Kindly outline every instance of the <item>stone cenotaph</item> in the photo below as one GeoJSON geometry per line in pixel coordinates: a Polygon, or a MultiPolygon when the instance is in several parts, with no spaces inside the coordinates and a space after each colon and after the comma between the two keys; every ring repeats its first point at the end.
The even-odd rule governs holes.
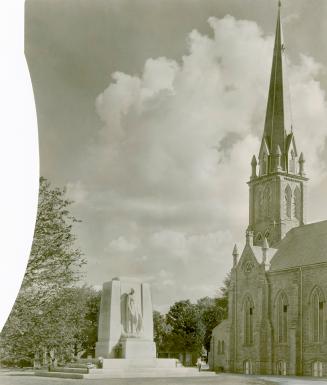
{"type": "Polygon", "coordinates": [[[96,357],[101,357],[104,359],[114,359],[118,358],[127,359],[156,359],[156,348],[153,339],[153,314],[150,288],[149,284],[141,282],[132,278],[114,278],[112,281],[104,283],[101,301],[98,331],[98,341],[96,345],[96,357]]]}

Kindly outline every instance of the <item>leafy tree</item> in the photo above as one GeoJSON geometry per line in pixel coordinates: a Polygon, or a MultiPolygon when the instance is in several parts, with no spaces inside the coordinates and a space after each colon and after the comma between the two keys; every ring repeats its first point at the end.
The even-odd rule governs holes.
{"type": "Polygon", "coordinates": [[[227,309],[226,308],[227,303],[224,298],[213,298],[205,297],[197,301],[197,306],[199,310],[201,322],[203,323],[204,333],[202,343],[207,352],[210,348],[210,341],[213,328],[217,326],[226,316],[227,309]]]}
{"type": "Polygon", "coordinates": [[[45,178],[41,177],[40,183],[38,209],[35,230],[31,252],[22,286],[22,290],[27,290],[36,295],[41,295],[40,299],[45,300],[55,293],[61,288],[66,287],[70,287],[81,279],[83,272],[80,268],[86,263],[82,256],[81,252],[75,245],[76,237],[72,231],[73,224],[79,222],[69,211],[69,207],[73,202],[69,200],[65,197],[66,189],[52,188],[50,184],[45,178]]]}
{"type": "Polygon", "coordinates": [[[86,296],[85,313],[84,320],[84,324],[79,332],[80,340],[82,340],[81,345],[87,355],[95,355],[95,346],[97,341],[98,323],[99,314],[101,298],[101,291],[97,291],[88,289],[86,296]]]}
{"type": "Polygon", "coordinates": [[[63,356],[69,354],[73,345],[82,344],[79,340],[79,330],[84,327],[85,319],[86,299],[85,292],[89,289],[76,287],[82,276],[83,272],[82,267],[85,263],[81,252],[75,245],[76,238],[72,230],[73,226],[78,220],[70,213],[69,209],[72,202],[66,198],[64,189],[52,188],[49,182],[44,178],[40,178],[39,199],[37,217],[31,253],[22,285],[15,304],[1,335],[1,347],[6,359],[16,362],[20,360],[39,360],[39,357],[56,349],[63,356]]]}
{"type": "Polygon", "coordinates": [[[231,283],[231,272],[229,272],[224,279],[223,284],[223,285],[220,289],[220,293],[219,297],[226,300],[226,304],[228,301],[228,296],[231,283]]]}
{"type": "Polygon", "coordinates": [[[216,298],[205,297],[198,300],[196,304],[191,304],[190,300],[176,302],[170,309],[166,317],[158,312],[154,312],[154,328],[155,340],[158,352],[187,352],[193,352],[199,354],[201,351],[202,345],[208,352],[210,348],[210,341],[213,328],[217,326],[222,320],[227,318],[228,314],[228,296],[231,278],[229,273],[224,280],[216,298]]]}
{"type": "Polygon", "coordinates": [[[157,311],[153,311],[154,333],[154,342],[156,343],[157,353],[163,352],[167,353],[173,351],[173,339],[171,335],[172,330],[171,326],[167,324],[166,316],[157,311]]]}
{"type": "Polygon", "coordinates": [[[172,348],[174,351],[185,352],[193,352],[200,355],[202,348],[202,342],[205,331],[201,321],[200,312],[197,306],[188,300],[180,301],[171,306],[169,311],[166,316],[166,322],[172,328],[169,337],[172,342],[172,348]]]}

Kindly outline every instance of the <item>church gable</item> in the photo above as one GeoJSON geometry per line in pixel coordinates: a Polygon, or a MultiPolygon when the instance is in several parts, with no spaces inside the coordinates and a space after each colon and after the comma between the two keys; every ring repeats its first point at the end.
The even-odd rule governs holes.
{"type": "Polygon", "coordinates": [[[243,250],[242,254],[238,263],[237,268],[238,272],[239,272],[247,277],[258,271],[259,263],[250,245],[246,244],[243,250]]]}

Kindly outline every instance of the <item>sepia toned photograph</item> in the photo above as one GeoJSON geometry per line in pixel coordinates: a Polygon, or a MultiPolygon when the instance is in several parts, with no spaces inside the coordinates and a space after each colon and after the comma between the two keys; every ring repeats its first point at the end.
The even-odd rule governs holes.
{"type": "Polygon", "coordinates": [[[32,83],[37,116],[40,163],[38,205],[31,252],[18,296],[0,335],[0,385],[70,384],[229,385],[317,385],[327,383],[327,194],[327,1],[321,0],[25,0],[25,55],[32,83]]]}

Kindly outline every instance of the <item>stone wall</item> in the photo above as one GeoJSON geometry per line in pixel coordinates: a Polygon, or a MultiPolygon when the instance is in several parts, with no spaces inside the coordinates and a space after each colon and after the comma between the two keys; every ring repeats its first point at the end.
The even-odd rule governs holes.
{"type": "Polygon", "coordinates": [[[208,360],[209,365],[210,369],[218,372],[222,372],[229,371],[229,365],[228,367],[229,357],[229,352],[228,347],[230,346],[230,342],[229,338],[230,334],[230,324],[228,320],[224,320],[217,326],[213,329],[212,334],[210,346],[210,350],[208,360]]]}
{"type": "Polygon", "coordinates": [[[237,265],[232,270],[232,278],[229,299],[229,321],[215,328],[212,335],[212,346],[209,358],[211,367],[216,370],[222,367],[227,371],[243,373],[246,365],[250,366],[252,373],[264,374],[313,375],[314,364],[316,369],[321,365],[320,374],[327,377],[327,263],[293,268],[277,271],[265,271],[263,264],[259,263],[253,253],[251,247],[247,244],[237,265]],[[312,332],[312,307],[311,298],[314,288],[319,288],[322,298],[323,314],[323,336],[319,342],[314,342],[312,332]],[[285,343],[277,340],[277,299],[283,293],[287,301],[287,333],[285,343]],[[244,300],[248,296],[253,302],[253,343],[246,345],[244,331],[244,300]],[[218,354],[218,341],[225,341],[225,355],[218,354]]]}

